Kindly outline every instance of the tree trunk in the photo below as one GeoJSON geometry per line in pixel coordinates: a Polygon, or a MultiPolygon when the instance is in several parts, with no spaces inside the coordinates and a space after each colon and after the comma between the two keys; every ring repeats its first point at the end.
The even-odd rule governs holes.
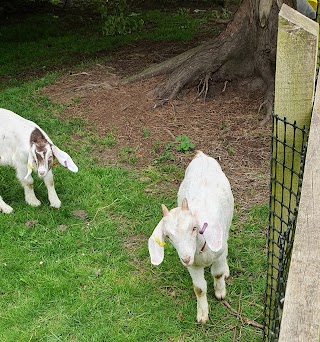
{"type": "MultiPolygon", "coordinates": [[[[162,74],[167,74],[165,82],[158,85],[153,94],[159,105],[172,99],[185,87],[196,84],[200,85],[200,93],[205,96],[208,89],[210,80],[215,81],[233,80],[237,78],[245,78],[255,74],[261,77],[266,84],[265,105],[268,113],[272,112],[273,101],[275,66],[276,44],[278,21],[278,13],[282,4],[282,0],[243,0],[233,19],[219,36],[193,49],[160,64],[155,67],[149,68],[130,80],[139,79],[162,74]]],[[[289,6],[293,7],[292,0],[285,1],[289,6]]]]}

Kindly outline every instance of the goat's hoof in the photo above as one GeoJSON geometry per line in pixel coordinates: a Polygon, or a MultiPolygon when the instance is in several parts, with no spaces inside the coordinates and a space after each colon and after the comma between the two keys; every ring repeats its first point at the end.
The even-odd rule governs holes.
{"type": "Polygon", "coordinates": [[[224,288],[219,290],[215,289],[215,297],[219,300],[221,300],[225,298],[226,296],[226,288],[224,288]]]}
{"type": "Polygon", "coordinates": [[[209,319],[208,315],[205,317],[197,317],[197,322],[203,324],[205,324],[208,320],[209,319]]]}
{"type": "Polygon", "coordinates": [[[204,324],[208,321],[209,317],[208,318],[208,313],[206,313],[201,310],[201,312],[197,314],[197,322],[203,324],[204,324]]]}
{"type": "Polygon", "coordinates": [[[32,206],[35,207],[37,207],[41,205],[41,202],[37,199],[33,199],[35,200],[28,200],[27,203],[32,206]]]}
{"type": "Polygon", "coordinates": [[[58,209],[61,207],[61,202],[59,199],[58,201],[52,202],[50,203],[51,207],[58,209]]]}
{"type": "Polygon", "coordinates": [[[0,208],[0,212],[2,211],[3,213],[8,214],[12,213],[13,212],[13,208],[7,205],[8,206],[2,207],[0,208]]]}

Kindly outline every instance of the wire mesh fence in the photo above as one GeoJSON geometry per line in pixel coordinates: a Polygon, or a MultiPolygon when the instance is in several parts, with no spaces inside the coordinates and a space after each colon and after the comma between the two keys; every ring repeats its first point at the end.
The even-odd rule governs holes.
{"type": "Polygon", "coordinates": [[[272,153],[271,161],[270,194],[269,229],[268,238],[268,261],[267,282],[265,298],[264,341],[278,341],[280,330],[281,317],[284,303],[286,285],[288,276],[292,249],[293,245],[296,222],[301,191],[308,137],[308,130],[304,127],[298,127],[296,122],[292,123],[288,122],[286,118],[282,119],[275,114],[273,116],[272,153]]]}

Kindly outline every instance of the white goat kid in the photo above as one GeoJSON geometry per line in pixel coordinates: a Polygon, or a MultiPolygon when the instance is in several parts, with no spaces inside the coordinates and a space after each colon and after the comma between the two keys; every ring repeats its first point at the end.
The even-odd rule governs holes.
{"type": "Polygon", "coordinates": [[[163,217],[153,232],[148,242],[148,246],[152,264],[158,265],[164,260],[164,240],[167,236],[177,251],[183,265],[186,266],[192,278],[194,289],[197,299],[197,322],[205,323],[208,319],[207,285],[204,275],[204,268],[210,266],[214,282],[215,297],[222,300],[226,295],[225,278],[229,277],[229,268],[227,262],[228,247],[227,242],[229,231],[233,216],[234,202],[230,184],[217,161],[199,151],[186,169],[185,177],[179,188],[178,197],[178,207],[170,211],[162,204],[163,217]]]}
{"type": "MultiPolygon", "coordinates": [[[[55,208],[60,208],[61,202],[57,195],[54,185],[52,170],[53,162],[53,158],[56,157],[59,163],[73,172],[77,172],[78,169],[68,154],[56,147],[44,131],[37,125],[33,122],[25,119],[18,115],[8,110],[0,108],[0,165],[8,165],[15,168],[17,176],[24,189],[26,202],[33,206],[39,206],[40,202],[35,195],[33,185],[33,179],[31,175],[33,170],[37,171],[39,177],[43,179],[47,188],[50,205],[55,208]]],[[[14,210],[2,200],[0,195],[0,212],[10,213],[14,210]]]]}

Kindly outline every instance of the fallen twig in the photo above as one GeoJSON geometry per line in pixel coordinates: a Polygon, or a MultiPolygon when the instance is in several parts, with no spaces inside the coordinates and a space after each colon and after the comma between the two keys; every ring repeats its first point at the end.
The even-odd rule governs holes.
{"type": "Polygon", "coordinates": [[[90,75],[90,73],[85,72],[82,72],[78,73],[73,73],[75,74],[71,73],[70,76],[88,75],[90,75]]]}
{"type": "Polygon", "coordinates": [[[169,129],[165,128],[164,129],[173,139],[174,140],[175,140],[175,136],[173,134],[169,129]]]}
{"type": "Polygon", "coordinates": [[[239,296],[238,309],[239,316],[242,324],[244,323],[241,315],[241,303],[242,291],[241,291],[239,296]]]}
{"type": "Polygon", "coordinates": [[[233,337],[232,341],[235,342],[236,341],[236,337],[237,329],[235,326],[233,329],[233,337]]]}
{"type": "Polygon", "coordinates": [[[260,324],[254,321],[247,319],[249,318],[242,317],[242,316],[238,311],[233,308],[232,307],[226,300],[223,300],[222,303],[225,306],[229,309],[231,313],[232,313],[239,318],[242,323],[243,324],[247,324],[256,327],[260,329],[263,329],[263,325],[260,324]]]}
{"type": "Polygon", "coordinates": [[[91,223],[94,221],[99,212],[109,207],[118,201],[118,199],[115,199],[113,202],[103,207],[98,208],[93,218],[90,222],[91,223]]]}

